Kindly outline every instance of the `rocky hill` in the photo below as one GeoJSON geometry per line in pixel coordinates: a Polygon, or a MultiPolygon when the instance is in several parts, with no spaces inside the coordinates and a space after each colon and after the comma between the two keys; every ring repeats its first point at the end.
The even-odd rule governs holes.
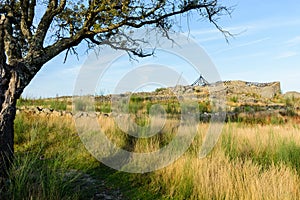
{"type": "MultiPolygon", "coordinates": [[[[185,97],[189,97],[198,102],[201,114],[203,119],[208,119],[217,111],[211,108],[213,99],[223,99],[226,103],[226,108],[222,110],[227,112],[228,118],[236,119],[239,118],[270,118],[276,116],[282,120],[286,120],[281,117],[290,116],[300,116],[300,93],[294,92],[289,92],[285,94],[281,94],[280,82],[261,83],[257,83],[241,81],[225,81],[201,86],[185,86],[177,85],[176,87],[160,88],[152,92],[146,92],[130,93],[100,96],[95,96],[95,105],[96,111],[95,115],[102,115],[109,116],[111,111],[111,101],[119,98],[126,97],[130,98],[129,105],[129,110],[136,114],[149,112],[149,108],[154,104],[162,104],[167,113],[176,114],[180,114],[180,106],[178,102],[178,98],[185,97]]],[[[58,116],[67,114],[72,116],[72,97],[62,97],[54,99],[45,99],[44,105],[32,106],[19,106],[19,111],[23,111],[35,113],[39,113],[45,115],[53,115],[58,116]],[[51,107],[54,100],[60,104],[65,101],[65,109],[61,110],[51,107]],[[50,105],[45,102],[52,102],[50,105]]],[[[92,95],[90,98],[94,98],[92,95]]]]}
{"type": "Polygon", "coordinates": [[[224,94],[228,98],[237,97],[242,102],[250,101],[255,99],[256,101],[261,100],[271,99],[281,94],[280,82],[263,83],[259,83],[239,81],[226,81],[220,82],[203,86],[177,86],[173,88],[166,88],[170,91],[160,90],[157,95],[169,96],[172,92],[184,94],[186,95],[191,94],[197,95],[198,98],[206,98],[213,93],[219,92],[223,95],[224,94]],[[219,91],[216,91],[216,87],[217,87],[219,91]]]}

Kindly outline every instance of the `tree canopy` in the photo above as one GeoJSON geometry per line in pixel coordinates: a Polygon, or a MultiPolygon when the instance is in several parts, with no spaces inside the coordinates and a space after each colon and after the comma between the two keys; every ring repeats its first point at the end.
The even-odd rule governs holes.
{"type": "Polygon", "coordinates": [[[217,0],[145,0],[109,0],[91,0],[87,1],[81,0],[70,1],[64,0],[44,0],[40,1],[32,0],[13,0],[9,1],[1,0],[0,5],[1,20],[3,21],[5,28],[4,40],[10,42],[6,46],[5,53],[10,64],[14,60],[24,60],[35,59],[36,64],[40,65],[50,60],[64,50],[76,50],[71,49],[83,41],[87,42],[90,47],[103,44],[109,44],[112,48],[125,50],[139,56],[145,56],[143,52],[139,47],[137,40],[130,38],[129,32],[137,28],[146,27],[156,27],[167,36],[168,31],[176,24],[176,20],[172,16],[195,11],[201,18],[205,18],[222,31],[217,22],[219,16],[225,14],[229,14],[230,10],[226,7],[219,4],[217,0]],[[48,35],[50,40],[45,40],[48,35]]]}

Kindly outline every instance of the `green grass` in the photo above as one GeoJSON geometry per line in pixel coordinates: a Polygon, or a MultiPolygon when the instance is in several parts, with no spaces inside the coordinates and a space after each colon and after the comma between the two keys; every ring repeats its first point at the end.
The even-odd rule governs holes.
{"type": "Polygon", "coordinates": [[[6,199],[49,199],[53,200],[68,199],[79,199],[79,194],[74,183],[77,178],[76,176],[68,176],[65,172],[60,169],[60,165],[59,161],[54,158],[51,160],[44,160],[40,158],[40,153],[36,152],[31,153],[22,153],[17,154],[12,167],[10,171],[10,183],[7,184],[7,190],[3,196],[6,199]]]}
{"type": "Polygon", "coordinates": [[[40,98],[41,99],[35,99],[23,98],[21,97],[17,102],[17,107],[30,106],[30,107],[34,106],[38,106],[46,108],[48,108],[56,110],[67,110],[68,105],[71,105],[71,102],[69,102],[65,99],[61,98],[48,99],[44,99],[40,98]]]}
{"type": "Polygon", "coordinates": [[[111,103],[109,102],[96,102],[95,107],[95,111],[105,113],[110,113],[112,111],[111,108],[111,103]]]}
{"type": "MultiPolygon", "coordinates": [[[[232,159],[250,160],[265,168],[267,168],[274,164],[279,165],[283,163],[288,166],[296,170],[300,175],[300,161],[299,163],[300,155],[300,145],[296,143],[296,141],[292,138],[283,138],[272,132],[268,133],[263,137],[268,137],[270,141],[262,148],[258,150],[257,146],[251,145],[248,139],[242,139],[238,138],[230,131],[222,136],[222,146],[227,156],[232,159]]],[[[260,137],[256,138],[258,144],[260,143],[259,138],[260,137]]]]}
{"type": "MultiPolygon", "coordinates": [[[[171,165],[158,171],[142,174],[131,174],[117,171],[103,165],[89,154],[82,143],[76,130],[73,119],[66,116],[54,117],[21,113],[16,116],[15,125],[15,157],[12,169],[10,171],[10,182],[7,182],[5,190],[1,191],[0,199],[91,199],[96,194],[103,192],[112,193],[119,189],[126,199],[239,199],[295,199],[300,198],[300,143],[299,126],[293,122],[283,123],[276,118],[270,123],[255,121],[232,123],[227,123],[224,128],[222,136],[211,154],[203,159],[199,159],[198,155],[208,124],[204,123],[199,123],[198,133],[187,152],[179,159],[171,165]],[[276,191],[279,184],[282,189],[276,191]]],[[[103,129],[110,140],[127,150],[133,150],[137,152],[149,152],[165,146],[174,138],[179,121],[170,117],[160,133],[148,139],[137,139],[129,137],[117,127],[113,119],[108,117],[101,117],[99,120],[103,129]]],[[[161,107],[151,107],[158,102],[150,102],[133,96],[131,112],[135,114],[135,122],[142,126],[150,124],[149,117],[150,107],[160,113],[161,107]]],[[[166,102],[161,106],[171,113],[181,113],[178,102],[166,102]]],[[[199,106],[200,111],[204,112],[209,103],[203,101],[199,106]]],[[[104,106],[101,110],[110,109],[110,104],[103,103],[95,107],[104,106]]],[[[185,104],[182,109],[194,109],[185,104]]],[[[18,106],[28,103],[23,101],[18,106]]],[[[85,106],[79,102],[78,106],[85,106]]]]}
{"type": "Polygon", "coordinates": [[[238,97],[236,96],[234,96],[230,98],[230,101],[236,103],[238,102],[238,97]]]}
{"type": "Polygon", "coordinates": [[[58,118],[46,117],[42,118],[37,115],[18,114],[16,118],[15,123],[15,158],[10,173],[10,181],[5,188],[0,194],[0,199],[91,199],[95,193],[110,190],[115,187],[122,187],[122,185],[130,186],[128,177],[116,186],[112,185],[114,179],[109,177],[120,173],[103,165],[89,154],[80,140],[71,118],[58,118]],[[92,184],[84,177],[90,176],[94,183],[92,184]],[[106,183],[103,187],[102,181],[106,183]]]}

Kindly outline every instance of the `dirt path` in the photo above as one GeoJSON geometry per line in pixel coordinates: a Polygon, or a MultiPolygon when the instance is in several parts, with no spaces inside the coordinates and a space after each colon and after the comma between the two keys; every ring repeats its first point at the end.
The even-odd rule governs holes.
{"type": "Polygon", "coordinates": [[[91,175],[80,172],[76,170],[71,170],[73,171],[68,172],[67,176],[70,177],[76,177],[74,181],[74,185],[76,185],[76,189],[80,189],[80,191],[84,193],[86,198],[93,200],[121,200],[126,199],[123,195],[119,189],[109,187],[104,180],[99,180],[92,177],[91,175]]]}

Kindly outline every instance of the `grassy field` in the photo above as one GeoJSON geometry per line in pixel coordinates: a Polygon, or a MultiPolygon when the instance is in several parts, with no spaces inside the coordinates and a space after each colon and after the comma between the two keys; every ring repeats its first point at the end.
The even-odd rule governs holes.
{"type": "MultiPolygon", "coordinates": [[[[273,124],[265,125],[238,123],[227,123],[224,127],[222,135],[216,146],[209,156],[203,159],[197,158],[204,136],[209,125],[205,123],[198,124],[198,133],[188,151],[179,159],[170,166],[154,172],[142,174],[130,174],[113,170],[103,165],[89,154],[81,142],[74,126],[73,118],[62,116],[58,117],[34,115],[19,113],[15,121],[15,152],[16,157],[10,173],[10,181],[1,192],[1,199],[103,199],[107,198],[120,199],[267,199],[300,199],[300,124],[292,120],[284,124],[273,124]]],[[[177,131],[175,127],[179,123],[175,120],[168,120],[161,133],[147,140],[143,139],[134,140],[118,129],[111,118],[100,117],[99,121],[108,137],[117,144],[127,149],[139,152],[149,152],[157,149],[171,141],[177,131]]]]}

